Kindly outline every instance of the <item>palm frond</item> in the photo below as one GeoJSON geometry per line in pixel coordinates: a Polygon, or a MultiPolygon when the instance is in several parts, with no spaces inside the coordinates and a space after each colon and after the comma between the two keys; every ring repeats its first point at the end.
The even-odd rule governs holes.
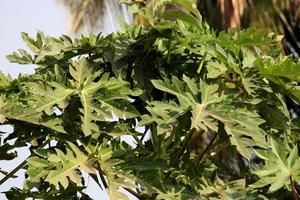
{"type": "Polygon", "coordinates": [[[93,27],[97,26],[101,24],[104,12],[104,0],[58,0],[58,4],[59,3],[63,5],[68,9],[69,27],[69,32],[73,34],[77,33],[80,31],[89,27],[93,27]]]}

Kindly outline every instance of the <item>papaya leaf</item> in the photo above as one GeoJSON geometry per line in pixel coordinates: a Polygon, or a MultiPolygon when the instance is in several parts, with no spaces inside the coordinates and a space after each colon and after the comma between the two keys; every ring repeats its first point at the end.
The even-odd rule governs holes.
{"type": "Polygon", "coordinates": [[[138,95],[141,93],[138,91],[133,91],[129,89],[127,83],[123,81],[112,78],[110,80],[107,75],[104,74],[98,82],[93,82],[89,80],[85,82],[85,83],[79,95],[83,108],[79,110],[82,114],[81,118],[82,120],[82,129],[85,135],[89,135],[95,132],[100,131],[95,123],[97,121],[102,121],[111,120],[115,116],[119,118],[132,118],[138,116],[138,112],[131,104],[131,99],[128,95],[138,95]],[[94,95],[99,92],[98,96],[94,95]]]}
{"type": "Polygon", "coordinates": [[[300,159],[298,155],[298,148],[295,144],[292,150],[286,151],[286,146],[282,143],[280,143],[273,139],[270,140],[272,152],[260,150],[255,150],[257,156],[265,161],[265,165],[260,168],[253,168],[253,173],[259,176],[260,180],[252,185],[255,187],[261,187],[266,185],[270,185],[269,190],[270,192],[274,192],[287,185],[291,184],[290,178],[299,184],[300,182],[300,159]]]}
{"type": "Polygon", "coordinates": [[[59,108],[63,109],[67,106],[68,102],[68,98],[72,96],[75,92],[75,90],[71,89],[59,84],[54,82],[52,83],[50,82],[48,86],[44,86],[40,84],[36,83],[30,83],[26,86],[32,89],[31,93],[32,95],[32,100],[28,103],[30,104],[32,108],[36,109],[37,112],[42,112],[43,110],[46,114],[50,115],[53,114],[53,108],[56,104],[59,108]]]}
{"type": "MultiPolygon", "coordinates": [[[[179,104],[187,109],[183,108],[177,112],[173,109],[161,103],[155,103],[155,107],[149,107],[148,109],[152,115],[152,120],[157,122],[160,127],[170,128],[172,123],[176,127],[176,118],[189,110],[192,112],[191,125],[191,129],[203,130],[205,131],[212,130],[218,133],[218,123],[220,122],[224,124],[225,130],[230,137],[231,144],[235,146],[240,154],[249,160],[253,154],[252,148],[257,147],[266,148],[265,131],[259,127],[264,121],[258,115],[249,111],[234,108],[230,101],[226,100],[226,96],[219,96],[218,92],[219,86],[216,84],[208,84],[202,80],[197,83],[192,82],[190,79],[185,76],[183,76],[184,82],[173,76],[172,80],[158,81],[152,81],[152,82],[156,88],[174,95],[178,98],[179,104]],[[198,84],[198,88],[194,87],[198,84]]],[[[142,122],[147,121],[147,124],[151,122],[148,117],[144,117],[142,122]]]]}
{"type": "Polygon", "coordinates": [[[55,149],[56,153],[49,153],[47,158],[32,157],[27,160],[28,164],[28,169],[30,178],[27,184],[30,184],[30,182],[40,182],[41,178],[57,187],[61,184],[65,189],[69,186],[69,181],[71,181],[78,185],[82,184],[81,183],[81,176],[78,172],[78,169],[82,169],[88,173],[95,173],[95,169],[92,165],[91,160],[77,147],[72,143],[68,142],[68,146],[65,153],[58,149],[55,149]]]}

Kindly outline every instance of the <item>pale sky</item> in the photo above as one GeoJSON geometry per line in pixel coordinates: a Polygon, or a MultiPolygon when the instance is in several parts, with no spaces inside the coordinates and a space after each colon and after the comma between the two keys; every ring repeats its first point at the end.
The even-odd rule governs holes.
{"type": "Polygon", "coordinates": [[[15,77],[21,72],[24,73],[24,72],[28,73],[33,72],[33,67],[26,66],[22,65],[12,64],[7,61],[5,57],[8,54],[20,48],[25,48],[25,45],[22,41],[20,33],[25,32],[29,33],[30,36],[35,36],[37,31],[39,30],[43,31],[46,35],[57,36],[67,32],[67,22],[65,13],[63,7],[57,5],[56,0],[0,0],[0,23],[1,27],[0,36],[0,70],[6,73],[9,73],[15,77]]]}
{"type": "MultiPolygon", "coordinates": [[[[34,73],[33,66],[13,64],[9,63],[4,56],[20,48],[26,49],[26,47],[22,40],[20,33],[22,32],[26,32],[31,36],[35,36],[38,30],[43,31],[46,35],[57,36],[67,33],[67,21],[65,9],[58,5],[56,0],[0,0],[0,28],[1,26],[0,35],[0,70],[5,73],[10,74],[15,78],[20,73],[34,73]]],[[[15,167],[19,163],[29,155],[25,148],[19,152],[20,157],[13,162],[9,161],[9,162],[0,161],[0,168],[9,171],[15,167]]],[[[94,199],[99,199],[103,200],[108,199],[106,193],[102,192],[89,180],[89,185],[87,192],[94,199]]],[[[24,174],[21,172],[17,174],[20,178],[13,179],[0,186],[0,192],[8,190],[11,186],[22,187],[24,174]]],[[[11,131],[11,128],[1,126],[0,130],[11,131]]],[[[0,200],[6,200],[5,195],[0,193],[0,200]]],[[[3,176],[1,173],[0,180],[3,176]]]]}

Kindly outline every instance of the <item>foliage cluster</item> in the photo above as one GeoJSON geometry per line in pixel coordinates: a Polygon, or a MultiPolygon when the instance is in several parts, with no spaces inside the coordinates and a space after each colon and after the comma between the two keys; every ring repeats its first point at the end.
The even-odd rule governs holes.
{"type": "MultiPolygon", "coordinates": [[[[28,145],[31,155],[16,170],[24,168],[27,176],[23,189],[13,188],[6,192],[8,199],[23,199],[30,197],[37,199],[51,199],[55,197],[67,199],[90,199],[83,189],[87,186],[86,173],[98,184],[101,189],[106,190],[112,200],[128,198],[124,190],[141,199],[284,199],[297,198],[297,188],[300,183],[300,161],[298,149],[300,124],[298,119],[292,119],[284,101],[284,95],[296,102],[300,103],[300,63],[291,57],[282,55],[275,49],[282,38],[264,30],[249,29],[238,32],[234,30],[217,34],[201,21],[201,16],[192,1],[174,0],[157,0],[152,10],[145,5],[128,1],[130,11],[142,15],[147,23],[143,26],[133,25],[124,25],[124,31],[106,36],[92,35],[73,40],[64,35],[59,38],[53,38],[38,32],[35,40],[23,32],[22,37],[32,53],[21,50],[8,56],[9,61],[21,64],[33,64],[38,67],[33,75],[20,75],[16,80],[1,73],[0,90],[0,123],[14,126],[12,134],[1,133],[0,160],[10,160],[18,156],[11,151],[28,145]],[[127,144],[124,136],[132,138],[134,145],[127,144]]],[[[13,173],[9,173],[0,184],[13,177],[13,173]]]]}

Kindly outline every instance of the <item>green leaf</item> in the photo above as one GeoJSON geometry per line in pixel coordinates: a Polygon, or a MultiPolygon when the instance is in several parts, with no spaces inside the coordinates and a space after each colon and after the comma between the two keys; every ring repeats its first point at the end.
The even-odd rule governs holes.
{"type": "Polygon", "coordinates": [[[66,154],[64,154],[61,150],[57,149],[55,154],[51,154],[47,159],[51,164],[55,165],[55,170],[51,170],[47,176],[45,180],[46,181],[56,186],[60,184],[66,189],[69,185],[69,181],[71,181],[77,184],[81,184],[81,177],[76,170],[79,168],[83,169],[88,173],[95,173],[94,168],[89,161],[89,158],[77,147],[72,143],[68,142],[68,146],[69,146],[66,150],[66,154]]]}
{"type": "Polygon", "coordinates": [[[53,108],[56,104],[59,108],[63,109],[67,106],[68,102],[68,98],[74,94],[75,90],[66,87],[55,82],[50,82],[49,85],[45,86],[42,85],[37,83],[29,83],[27,87],[32,89],[31,94],[32,92],[32,100],[30,101],[30,105],[38,112],[46,111],[44,112],[50,115],[53,113],[53,108]]]}
{"type": "Polygon", "coordinates": [[[85,136],[91,135],[94,132],[99,132],[99,128],[97,126],[93,121],[101,120],[105,120],[106,119],[102,116],[106,116],[110,114],[104,112],[100,113],[102,110],[100,109],[98,110],[97,109],[92,103],[92,99],[91,99],[89,94],[87,93],[82,92],[80,96],[81,101],[83,106],[83,109],[79,109],[82,114],[81,118],[82,122],[81,127],[85,136]],[[96,112],[96,110],[98,111],[99,112],[96,112]]]}
{"type": "Polygon", "coordinates": [[[259,70],[260,74],[279,86],[284,90],[285,90],[287,95],[297,102],[300,102],[300,88],[298,85],[299,80],[300,82],[299,66],[300,68],[299,62],[296,63],[292,61],[292,59],[288,57],[284,57],[282,58],[278,61],[274,60],[269,57],[265,58],[267,59],[260,59],[256,61],[256,64],[259,70]]]}
{"type": "Polygon", "coordinates": [[[184,1],[178,0],[171,0],[172,3],[176,4],[185,9],[189,12],[193,14],[197,19],[198,17],[198,20],[201,20],[202,18],[200,13],[198,9],[197,10],[197,6],[193,0],[188,0],[184,1]]]}
{"type": "Polygon", "coordinates": [[[108,146],[107,142],[103,142],[105,143],[101,144],[97,151],[98,156],[98,160],[101,166],[101,168],[103,172],[106,177],[108,188],[106,188],[107,193],[108,191],[109,196],[112,200],[127,199],[129,199],[127,195],[126,195],[119,189],[123,188],[127,188],[131,189],[135,188],[133,177],[133,176],[120,169],[118,165],[123,162],[122,161],[112,158],[113,153],[112,151],[112,147],[108,146]]]}
{"type": "Polygon", "coordinates": [[[22,32],[22,38],[24,42],[25,42],[27,46],[31,51],[35,53],[39,53],[42,47],[42,41],[41,36],[42,38],[42,33],[40,32],[37,33],[37,39],[36,41],[30,37],[29,36],[27,33],[22,32]]]}
{"type": "Polygon", "coordinates": [[[31,55],[27,53],[27,52],[23,50],[19,50],[20,56],[17,52],[13,52],[13,53],[6,56],[6,57],[9,61],[13,63],[26,64],[33,64],[34,62],[34,61],[31,55]]]}
{"type": "Polygon", "coordinates": [[[217,122],[215,118],[214,120],[214,116],[211,116],[208,107],[211,104],[215,104],[221,101],[222,101],[223,97],[218,97],[217,90],[218,92],[218,85],[215,84],[211,85],[206,84],[205,81],[200,81],[199,86],[200,84],[199,92],[200,90],[201,98],[201,103],[197,103],[197,99],[196,101],[192,106],[192,115],[193,113],[191,128],[195,128],[199,130],[201,129],[204,130],[208,130],[207,128],[211,129],[212,130],[217,131],[217,122]]]}
{"type": "MultiPolygon", "coordinates": [[[[157,121],[159,132],[170,132],[177,126],[176,119],[184,113],[190,108],[192,113],[191,124],[191,129],[203,130],[206,131],[210,130],[218,132],[218,123],[220,122],[224,124],[225,130],[230,137],[231,144],[235,146],[240,154],[249,160],[253,154],[251,149],[254,147],[259,147],[266,148],[265,134],[264,130],[259,127],[264,121],[255,113],[246,110],[238,109],[231,105],[230,104],[231,102],[227,100],[225,96],[219,96],[218,92],[219,86],[216,84],[208,84],[202,80],[198,83],[198,89],[196,86],[197,84],[185,76],[183,78],[186,85],[177,78],[172,77],[172,81],[165,79],[164,82],[160,81],[152,81],[152,82],[156,88],[174,95],[178,98],[181,109],[177,112],[175,109],[161,103],[155,103],[154,107],[147,108],[153,116],[153,121],[157,121]],[[165,127],[165,131],[160,131],[161,127],[165,127]]],[[[144,117],[142,122],[146,121],[151,122],[148,117],[144,117]]]]}
{"type": "Polygon", "coordinates": [[[201,31],[202,27],[201,21],[192,15],[184,11],[178,10],[168,10],[164,12],[163,15],[164,18],[169,18],[173,19],[180,20],[187,22],[199,29],[200,29],[201,31]]]}
{"type": "Polygon", "coordinates": [[[66,154],[60,150],[56,148],[56,153],[52,153],[48,152],[48,156],[44,158],[35,157],[31,157],[27,159],[28,167],[27,171],[30,178],[26,183],[27,186],[29,186],[33,183],[39,183],[44,180],[57,187],[60,183],[65,189],[69,186],[69,180],[77,184],[81,184],[81,176],[76,169],[82,169],[88,173],[95,173],[95,169],[92,165],[91,160],[77,147],[73,143],[68,142],[68,146],[66,150],[66,154]]]}
{"type": "Polygon", "coordinates": [[[172,79],[172,81],[167,79],[164,79],[164,81],[160,80],[153,80],[151,81],[154,87],[160,90],[176,96],[179,100],[181,104],[188,104],[189,99],[185,96],[185,85],[181,83],[179,79],[178,78],[173,76],[172,79]]]}
{"type": "Polygon", "coordinates": [[[225,63],[220,63],[216,61],[210,61],[212,62],[208,62],[206,66],[208,72],[207,74],[207,78],[217,78],[222,75],[227,71],[227,67],[223,64],[225,63]]]}
{"type": "Polygon", "coordinates": [[[147,110],[151,113],[151,117],[147,115],[142,116],[142,120],[138,122],[140,127],[146,125],[147,125],[153,122],[156,122],[158,126],[157,125],[157,130],[159,135],[164,134],[168,137],[173,130],[178,124],[177,119],[188,111],[188,109],[183,107],[178,106],[175,102],[171,101],[167,102],[152,101],[147,108],[147,110]]]}
{"type": "Polygon", "coordinates": [[[61,133],[66,133],[63,127],[62,126],[62,120],[58,118],[48,117],[50,118],[44,118],[43,120],[43,116],[41,112],[38,112],[34,109],[28,106],[22,105],[21,103],[13,101],[8,101],[7,99],[4,105],[0,105],[0,115],[7,119],[12,119],[21,121],[37,125],[41,125],[61,133]]]}
{"type": "Polygon", "coordinates": [[[12,79],[10,75],[5,75],[4,73],[0,72],[0,89],[5,89],[9,87],[12,81],[12,79]]]}
{"type": "Polygon", "coordinates": [[[298,63],[292,62],[291,58],[287,57],[285,57],[279,62],[275,62],[269,58],[270,59],[260,60],[259,60],[255,63],[258,65],[261,75],[268,77],[270,76],[287,78],[295,81],[300,82],[300,64],[298,63]]]}
{"type": "Polygon", "coordinates": [[[298,149],[296,144],[291,151],[287,151],[283,143],[279,143],[275,140],[271,138],[270,142],[271,144],[272,152],[264,153],[263,157],[261,152],[256,152],[259,157],[265,160],[265,165],[260,168],[254,168],[253,173],[258,175],[261,179],[259,180],[259,184],[254,184],[253,187],[262,187],[266,185],[270,185],[269,190],[270,192],[274,192],[285,186],[290,184],[290,177],[295,180],[299,183],[300,169],[300,159],[298,155],[298,149]]]}
{"type": "Polygon", "coordinates": [[[139,115],[137,110],[131,104],[132,99],[128,95],[139,95],[141,91],[133,91],[128,88],[128,84],[124,81],[113,78],[108,78],[108,74],[104,74],[98,82],[92,82],[93,78],[86,81],[81,90],[79,95],[83,108],[79,110],[82,114],[81,118],[82,120],[82,124],[81,126],[83,131],[86,136],[99,131],[99,129],[95,123],[97,121],[105,121],[113,119],[113,117],[124,118],[133,118],[139,115]],[[94,95],[98,93],[98,96],[94,95]]]}
{"type": "Polygon", "coordinates": [[[31,157],[27,159],[28,168],[27,173],[29,177],[29,180],[27,180],[27,188],[30,184],[31,183],[38,183],[47,176],[52,167],[54,167],[49,161],[42,159],[38,157],[31,157]]]}
{"type": "Polygon", "coordinates": [[[78,61],[80,62],[74,62],[74,67],[70,66],[69,69],[70,73],[75,80],[76,80],[77,88],[82,87],[83,84],[86,79],[90,77],[94,77],[92,75],[93,69],[91,65],[86,58],[83,58],[78,61]]]}
{"type": "Polygon", "coordinates": [[[265,138],[266,133],[259,127],[264,121],[260,117],[260,116],[254,113],[243,110],[237,109],[233,111],[231,109],[226,112],[228,112],[228,118],[230,121],[224,123],[225,127],[224,127],[228,135],[230,135],[230,140],[232,145],[235,145],[239,153],[249,160],[253,154],[251,148],[256,147],[266,148],[267,144],[265,138]]]}

